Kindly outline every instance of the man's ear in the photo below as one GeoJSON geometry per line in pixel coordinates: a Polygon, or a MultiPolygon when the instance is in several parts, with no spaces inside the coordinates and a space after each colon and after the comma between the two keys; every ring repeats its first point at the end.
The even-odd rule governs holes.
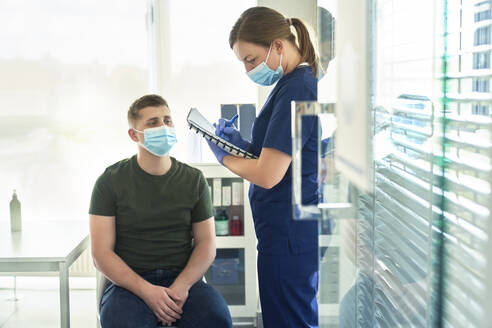
{"type": "Polygon", "coordinates": [[[136,135],[136,131],[132,128],[131,127],[128,131],[128,134],[133,141],[138,142],[139,142],[139,140],[136,135]]]}

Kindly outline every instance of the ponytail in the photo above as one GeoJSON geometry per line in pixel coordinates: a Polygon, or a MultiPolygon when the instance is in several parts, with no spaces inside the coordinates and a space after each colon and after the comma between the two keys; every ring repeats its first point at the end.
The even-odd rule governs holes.
{"type": "Polygon", "coordinates": [[[239,40],[253,43],[265,47],[269,47],[274,39],[278,38],[287,40],[297,47],[301,57],[301,62],[307,62],[311,67],[314,74],[317,78],[319,61],[307,28],[305,24],[298,18],[287,18],[273,9],[265,7],[252,7],[243,12],[232,28],[229,37],[229,44],[232,50],[235,43],[239,40]],[[290,27],[292,26],[296,29],[297,39],[290,27]]]}
{"type": "Polygon", "coordinates": [[[314,75],[317,77],[318,72],[319,60],[312,42],[307,28],[303,21],[297,18],[290,18],[289,20],[296,31],[298,40],[300,55],[301,53],[301,62],[307,62],[312,69],[314,75]]]}

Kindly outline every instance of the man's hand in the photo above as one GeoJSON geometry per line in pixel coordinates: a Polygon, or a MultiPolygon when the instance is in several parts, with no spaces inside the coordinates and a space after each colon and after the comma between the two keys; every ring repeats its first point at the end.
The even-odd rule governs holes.
{"type": "Polygon", "coordinates": [[[165,325],[169,325],[180,319],[183,312],[180,306],[177,305],[176,302],[171,299],[170,295],[175,293],[168,288],[167,288],[150,284],[145,290],[143,299],[148,306],[149,306],[160,322],[161,322],[165,325]]]}
{"type": "Polygon", "coordinates": [[[169,288],[169,290],[168,294],[177,305],[182,309],[183,306],[187,299],[189,292],[189,288],[185,286],[181,285],[177,283],[173,283],[169,288]]]}

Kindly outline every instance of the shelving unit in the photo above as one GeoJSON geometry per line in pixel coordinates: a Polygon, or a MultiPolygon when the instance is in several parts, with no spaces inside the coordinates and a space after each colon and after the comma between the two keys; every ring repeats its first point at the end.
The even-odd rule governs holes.
{"type": "Polygon", "coordinates": [[[242,235],[216,236],[217,251],[216,259],[205,275],[207,282],[216,288],[225,298],[234,321],[255,321],[258,300],[256,260],[257,258],[256,239],[248,197],[249,182],[237,176],[219,164],[204,164],[200,163],[190,165],[202,171],[211,189],[212,200],[216,209],[225,210],[226,214],[230,215],[230,208],[235,207],[232,214],[237,215],[240,208],[242,225],[242,235]],[[224,186],[230,186],[231,197],[229,203],[228,189],[222,190],[222,181],[224,186]],[[222,202],[222,195],[225,191],[226,206],[222,202]],[[214,179],[220,179],[220,191],[217,181],[214,188],[214,179]],[[237,182],[241,184],[240,194],[239,195],[237,182]],[[233,191],[232,183],[236,184],[233,191]],[[219,194],[221,200],[216,199],[219,194]],[[240,196],[240,204],[237,203],[240,196]]]}

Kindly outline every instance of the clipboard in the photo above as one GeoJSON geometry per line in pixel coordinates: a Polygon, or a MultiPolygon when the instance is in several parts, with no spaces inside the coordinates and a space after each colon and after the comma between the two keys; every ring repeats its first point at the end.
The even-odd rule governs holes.
{"type": "Polygon", "coordinates": [[[257,159],[258,157],[253,154],[242,149],[236,146],[224,139],[214,134],[216,129],[196,108],[191,108],[189,112],[187,117],[187,121],[191,129],[202,135],[205,139],[209,140],[228,153],[235,156],[250,159],[257,159]]]}

